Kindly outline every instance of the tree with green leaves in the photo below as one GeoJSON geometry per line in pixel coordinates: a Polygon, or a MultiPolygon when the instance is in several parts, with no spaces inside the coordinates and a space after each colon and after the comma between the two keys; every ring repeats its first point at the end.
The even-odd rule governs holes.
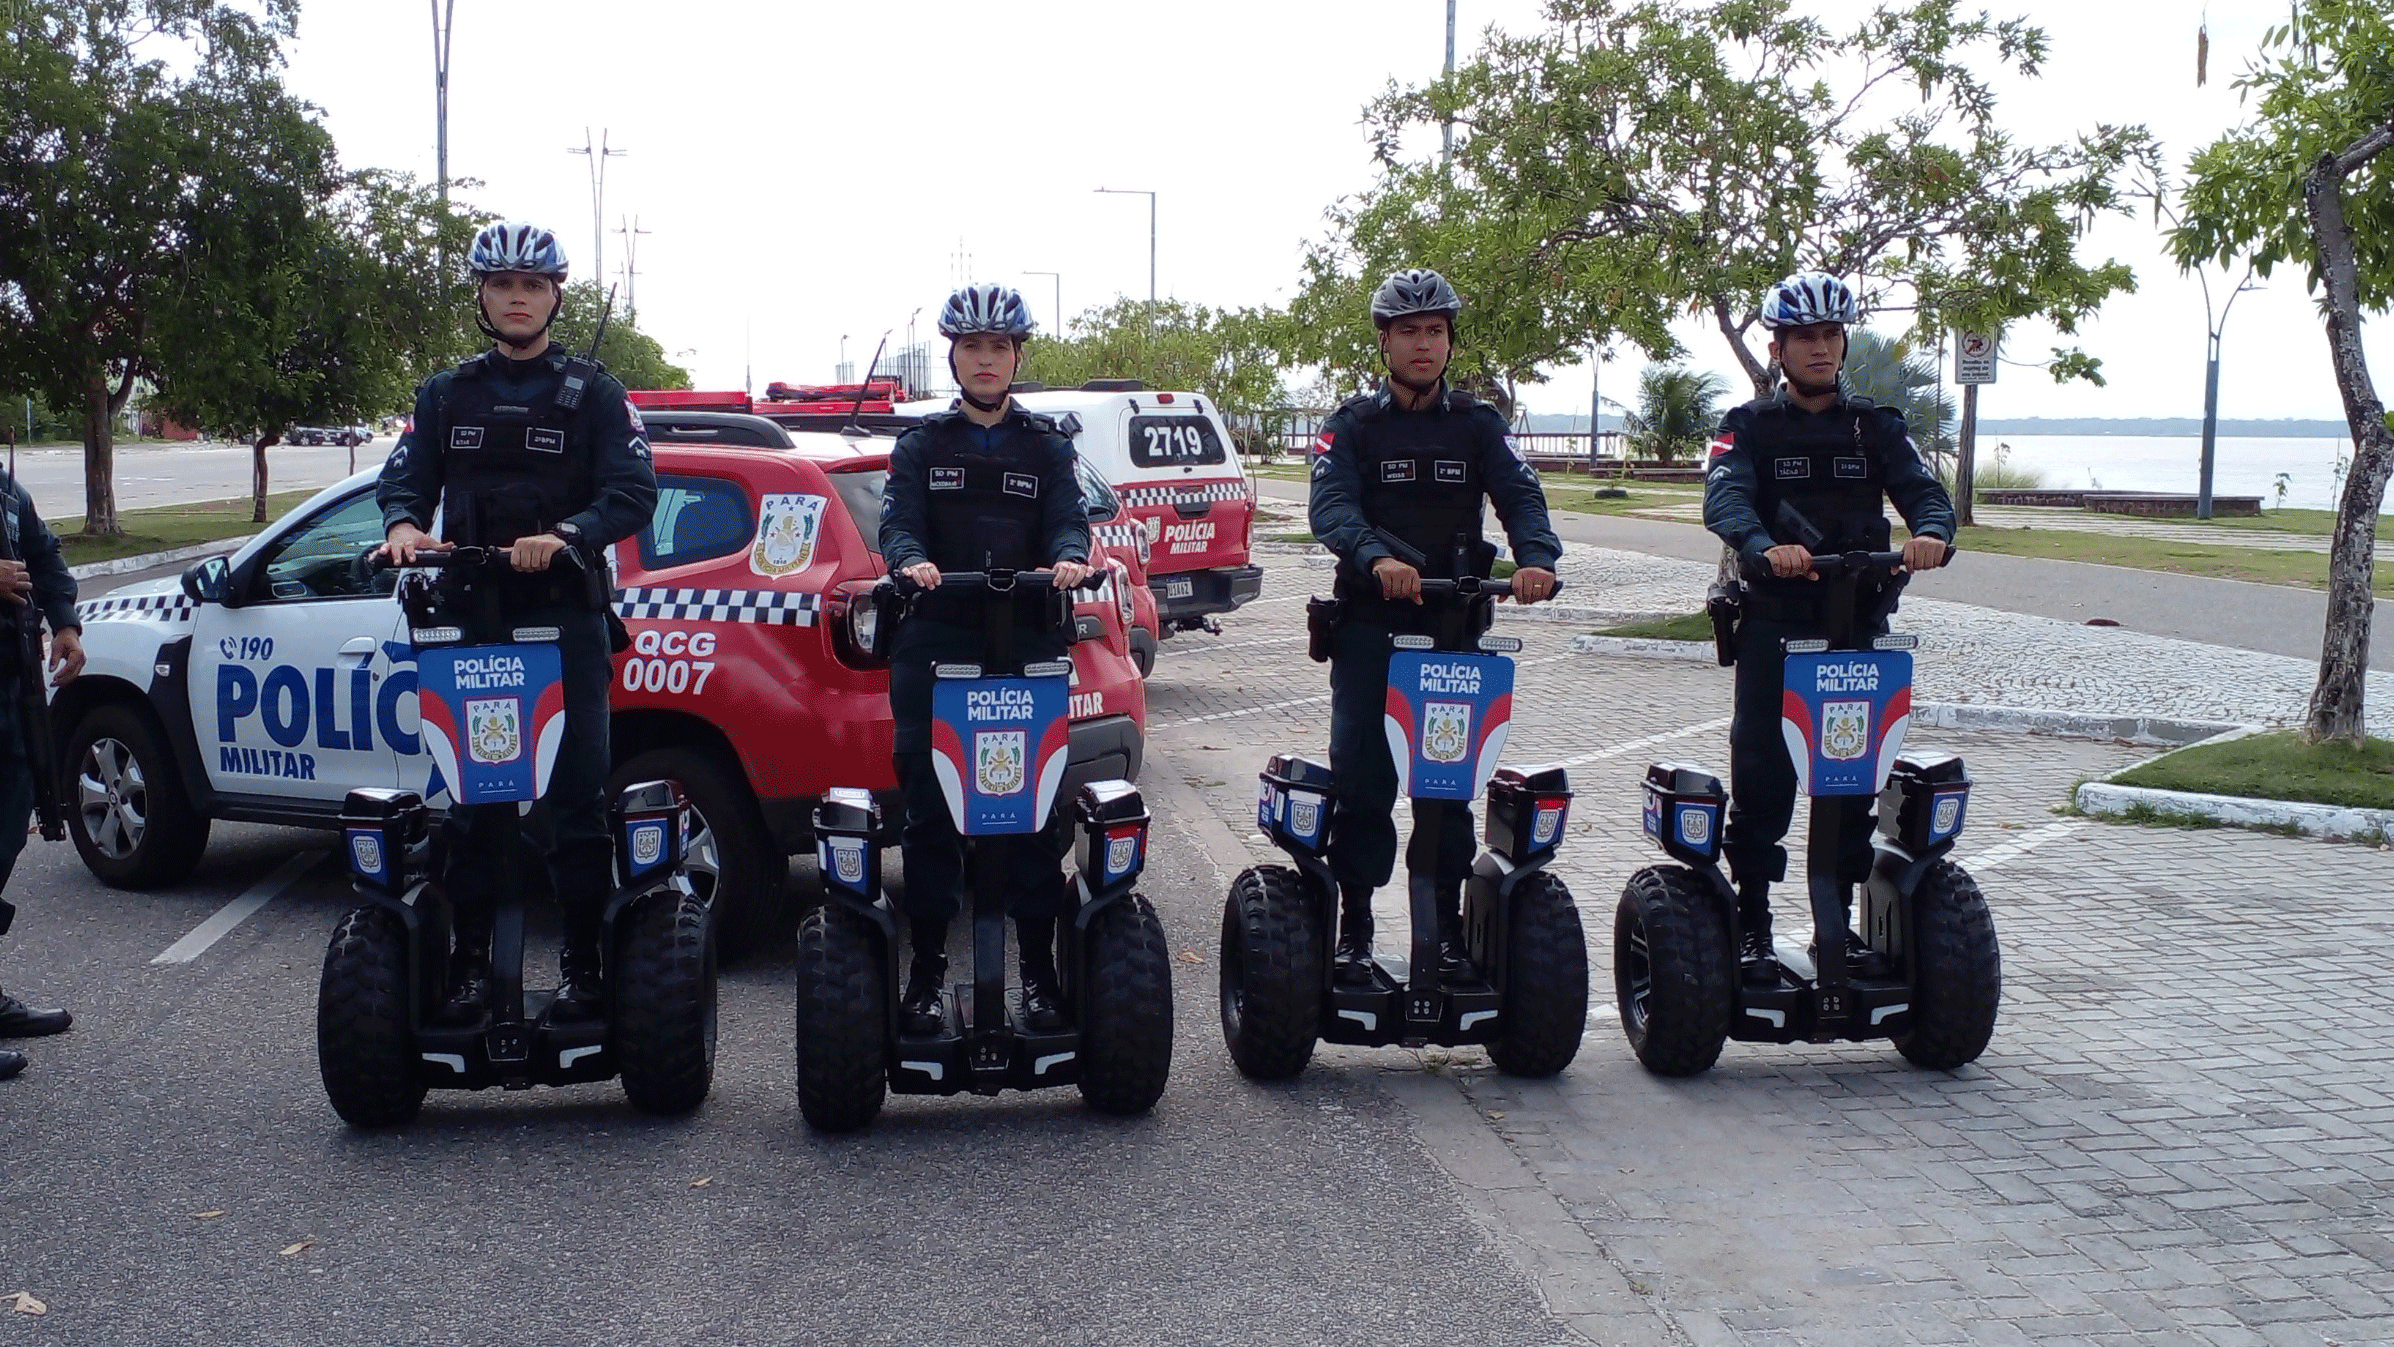
{"type": "Polygon", "coordinates": [[[1942,393],[1934,357],[1921,350],[1909,336],[1889,337],[1858,327],[1851,331],[1842,375],[1850,392],[1903,412],[1914,444],[1933,464],[1942,462],[1955,451],[1953,432],[1956,417],[1952,401],[1942,393]]]}
{"type": "MultiPolygon", "coordinates": [[[[1334,238],[1313,250],[1292,316],[1318,332],[1291,353],[1355,372],[1370,364],[1332,323],[1361,312],[1354,296],[1391,263],[1440,267],[1464,296],[1457,367],[1521,379],[1618,334],[1660,360],[1679,352],[1668,324],[1689,313],[1711,320],[1759,396],[1774,382],[1757,328],[1759,299],[1770,284],[1800,269],[1826,270],[1858,285],[1868,309],[1912,308],[1923,332],[1951,322],[1987,329],[2038,316],[2067,332],[2134,279],[2126,265],[2078,256],[2082,231],[2095,214],[2130,208],[2124,187],[2157,153],[2143,128],[2099,126],[2062,145],[2021,144],[2002,129],[1981,60],[2034,76],[2046,58],[2047,36],[2028,22],[1967,15],[1956,0],[1884,3],[1841,32],[1790,0],[1547,0],[1543,27],[1521,36],[1493,32],[1476,58],[1428,86],[1393,90],[1366,108],[1365,122],[1383,171],[1369,192],[1332,210],[1334,238]],[[1405,156],[1409,135],[1453,122],[1452,162],[1405,156]]],[[[2055,377],[2093,375],[2097,362],[2078,351],[2056,351],[2055,377]]]]}
{"type": "Polygon", "coordinates": [[[2394,431],[2369,373],[2362,333],[2363,314],[2394,306],[2394,19],[2381,0],[2297,0],[2289,21],[2268,31],[2261,55],[2236,84],[2256,106],[2256,118],[2193,155],[2181,223],[2170,235],[2180,264],[2248,262],[2264,278],[2280,264],[2299,265],[2319,298],[2329,357],[2355,446],[2331,543],[2329,593],[2319,678],[2307,709],[2305,735],[2313,741],[2362,742],[2377,518],[2394,465],[2394,431]]]}
{"type": "Polygon", "coordinates": [[[225,240],[231,230],[255,228],[260,248],[278,247],[306,218],[309,194],[325,183],[331,143],[308,109],[281,88],[279,43],[293,32],[297,0],[264,0],[238,5],[208,0],[13,0],[0,19],[0,216],[10,223],[0,234],[0,383],[26,387],[53,403],[80,407],[85,427],[86,533],[121,532],[113,489],[113,421],[140,379],[160,377],[163,333],[194,329],[247,298],[251,277],[237,270],[255,260],[225,240]]]}
{"type": "MultiPolygon", "coordinates": [[[[688,371],[670,361],[658,340],[636,328],[635,316],[617,305],[608,321],[598,353],[599,361],[628,389],[688,390],[692,385],[688,371]]],[[[595,281],[570,282],[565,290],[563,308],[550,333],[552,341],[573,355],[589,355],[597,326],[609,303],[608,292],[595,281]]]]}
{"type": "Polygon", "coordinates": [[[1727,388],[1718,374],[1669,365],[1648,365],[1640,379],[1637,410],[1627,417],[1628,443],[1633,453],[1671,463],[1683,454],[1694,456],[1709,441],[1721,421],[1719,403],[1727,388]]]}
{"type": "Polygon", "coordinates": [[[1074,387],[1096,378],[1136,378],[1157,389],[1185,390],[1209,396],[1237,429],[1251,428],[1260,414],[1286,406],[1287,396],[1267,317],[1250,310],[1220,310],[1176,300],[1148,301],[1124,298],[1074,317],[1064,335],[1035,337],[1027,350],[1026,375],[1052,387],[1074,387]]]}

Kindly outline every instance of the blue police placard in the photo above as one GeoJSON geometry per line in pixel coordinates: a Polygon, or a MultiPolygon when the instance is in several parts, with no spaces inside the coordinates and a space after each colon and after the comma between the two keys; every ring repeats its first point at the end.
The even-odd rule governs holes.
{"type": "Polygon", "coordinates": [[[1785,663],[1781,728],[1803,792],[1813,797],[1873,795],[1883,788],[1903,743],[1911,712],[1912,656],[1900,651],[1839,651],[1789,656],[1785,663]]]}
{"type": "Polygon", "coordinates": [[[546,789],[565,731],[560,655],[552,642],[511,645],[452,647],[423,650],[418,656],[419,704],[424,740],[440,779],[447,783],[457,804],[470,805],[532,801],[546,789]]]}
{"type": "Polygon", "coordinates": [[[959,832],[967,837],[1037,832],[1048,817],[1069,758],[1068,678],[1058,677],[938,680],[933,689],[933,767],[959,832]]]}
{"type": "Polygon", "coordinates": [[[1410,798],[1470,802],[1493,774],[1509,728],[1514,665],[1503,656],[1442,652],[1397,651],[1391,659],[1383,728],[1410,798]]]}

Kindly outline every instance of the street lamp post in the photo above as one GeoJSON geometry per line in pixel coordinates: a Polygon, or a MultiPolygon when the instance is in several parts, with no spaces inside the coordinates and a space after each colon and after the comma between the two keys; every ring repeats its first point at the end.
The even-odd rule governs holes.
{"type": "Polygon", "coordinates": [[[627,150],[609,148],[607,144],[608,128],[602,128],[598,142],[593,147],[585,127],[585,147],[569,147],[567,153],[589,157],[593,197],[593,219],[594,253],[591,276],[603,285],[603,189],[606,158],[627,156],[627,150]]]}
{"type": "Polygon", "coordinates": [[[2198,268],[2197,277],[2203,288],[2207,322],[2207,364],[2204,418],[2201,439],[2196,517],[2201,520],[2212,519],[2219,370],[2222,336],[2227,319],[2236,297],[2257,287],[2251,284],[2249,270],[2213,319],[2207,282],[2198,268]]]}
{"type": "Polygon", "coordinates": [[[1110,189],[1102,187],[1094,190],[1101,194],[1144,195],[1148,197],[1150,202],[1150,304],[1154,303],[1157,297],[1156,274],[1156,206],[1157,192],[1138,189],[1110,189]]]}
{"type": "Polygon", "coordinates": [[[434,38],[436,98],[436,169],[439,199],[445,208],[448,201],[447,133],[447,101],[450,41],[453,29],[452,20],[455,0],[430,0],[434,38]]]}
{"type": "Polygon", "coordinates": [[[1059,272],[1050,271],[1028,270],[1022,274],[1045,276],[1052,279],[1054,290],[1055,329],[1053,335],[1059,338],[1063,336],[1065,323],[1061,305],[1060,292],[1061,280],[1059,272]]]}

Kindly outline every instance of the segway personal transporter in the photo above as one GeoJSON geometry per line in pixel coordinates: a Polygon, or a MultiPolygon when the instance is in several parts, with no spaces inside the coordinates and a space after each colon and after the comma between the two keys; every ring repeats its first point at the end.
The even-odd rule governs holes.
{"type": "MultiPolygon", "coordinates": [[[[880,846],[890,839],[869,791],[835,788],[813,816],[826,899],[799,927],[796,983],[796,1077],[802,1115],[816,1129],[838,1132],[862,1127],[877,1115],[887,1093],[980,1096],[1077,1084],[1088,1105],[1109,1114],[1143,1114],[1160,1098],[1169,1072],[1173,1030],[1169,953],[1155,911],[1134,888],[1145,862],[1150,817],[1136,788],[1119,779],[1085,784],[1075,798],[1078,910],[1056,925],[1065,1027],[1035,1031],[1024,1020],[1020,991],[1006,985],[1006,882],[983,838],[1038,833],[1050,816],[1068,761],[1069,660],[1018,664],[1011,648],[1016,589],[1052,590],[1052,571],[943,572],[939,587],[984,593],[985,662],[935,666],[932,760],[965,851],[973,930],[973,978],[942,993],[942,1030],[919,1039],[900,1032],[898,914],[881,886],[880,846]]],[[[878,592],[884,629],[898,598],[920,592],[900,577],[878,592]]],[[[1069,620],[1069,604],[1058,594],[1059,621],[1069,620]]]]}
{"type": "Polygon", "coordinates": [[[1690,1076],[1711,1068],[1728,1038],[1771,1043],[1888,1040],[1914,1065],[1947,1071],[1977,1059],[1991,1038],[2000,998],[2000,956],[1990,912],[1976,883],[1949,855],[1964,824],[1970,783],[1962,758],[1950,753],[1901,751],[1910,717],[1914,636],[1872,634],[1857,614],[1856,592],[1864,580],[1901,563],[1898,551],[1815,556],[1822,594],[1823,637],[1787,640],[1782,725],[1801,789],[1811,797],[1805,868],[1816,939],[1808,955],[1780,942],[1774,980],[1758,986],[1741,979],[1736,892],[1719,864],[1726,793],[1717,774],[1677,762],[1650,765],[1644,783],[1643,831],[1679,864],[1650,866],[1632,876],[1617,907],[1614,958],[1620,1020],[1639,1061],[1657,1075],[1690,1076]],[[1885,976],[1859,977],[1848,937],[1837,842],[1851,815],[1872,809],[1878,806],[1872,870],[1858,897],[1859,936],[1889,965],[1885,976]]]}
{"type": "Polygon", "coordinates": [[[1220,1005],[1225,1038],[1236,1066],[1251,1079],[1283,1079],[1303,1071],[1319,1040],[1365,1046],[1483,1045],[1499,1070],[1517,1076],[1550,1077],[1572,1062],[1584,1031],[1588,997],[1587,958],[1579,916],[1565,883],[1547,869],[1562,840],[1572,793],[1561,767],[1495,770],[1510,721],[1516,638],[1485,635],[1495,597],[1512,593],[1509,580],[1421,580],[1433,633],[1396,635],[1389,667],[1386,730],[1412,804],[1413,828],[1407,851],[1411,932],[1409,957],[1378,956],[1364,985],[1335,982],[1330,955],[1338,894],[1327,860],[1336,783],[1328,766],[1297,755],[1275,755],[1262,773],[1256,824],[1295,864],[1250,867],[1234,879],[1224,908],[1220,950],[1220,1005]],[[1485,849],[1474,860],[1463,894],[1464,945],[1481,978],[1449,984],[1440,977],[1435,913],[1439,837],[1448,812],[1467,809],[1484,786],[1488,793],[1485,849]]]}
{"type": "MultiPolygon", "coordinates": [[[[350,791],[342,813],[345,855],[361,905],[343,917],[328,946],[319,991],[317,1034],[321,1077],[334,1110],[352,1126],[389,1126],[414,1118],[428,1089],[515,1089],[604,1081],[620,1074],[627,1100],[646,1113],[681,1114],[696,1108],[709,1093],[716,1044],[717,994],[711,914],[686,877],[687,806],[678,783],[652,780],[627,786],[609,807],[616,887],[601,911],[602,967],[609,1005],[601,1017],[561,1022],[550,1015],[556,992],[523,987],[524,889],[513,844],[503,850],[491,950],[492,994],[481,1020],[457,1024],[434,1022],[445,991],[454,914],[439,881],[430,809],[418,791],[383,788],[350,791]]],[[[424,574],[409,574],[400,586],[415,648],[423,740],[455,807],[522,812],[544,792],[566,729],[555,627],[495,627],[492,614],[459,614],[424,574]]],[[[503,563],[497,550],[461,547],[448,553],[420,553],[415,565],[463,567],[503,563]]]]}

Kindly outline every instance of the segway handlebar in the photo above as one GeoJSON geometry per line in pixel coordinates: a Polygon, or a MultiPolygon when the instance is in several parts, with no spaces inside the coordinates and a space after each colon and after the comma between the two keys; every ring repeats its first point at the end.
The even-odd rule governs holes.
{"type": "MultiPolygon", "coordinates": [[[[1459,579],[1424,578],[1419,581],[1420,592],[1425,595],[1455,595],[1467,598],[1481,596],[1509,597],[1513,594],[1512,580],[1465,576],[1459,579]]],[[[1565,583],[1558,579],[1552,592],[1561,593],[1565,583]]]]}
{"type": "MultiPolygon", "coordinates": [[[[1904,565],[1904,554],[1900,551],[1854,551],[1837,554],[1815,555],[1812,559],[1811,572],[1825,580],[1858,575],[1874,568],[1898,568],[1904,565]]],[[[1766,579],[1779,578],[1766,558],[1759,555],[1748,555],[1741,560],[1741,569],[1748,578],[1766,579]]],[[[1952,544],[1947,544],[1947,565],[1955,549],[1952,544]]]]}
{"type": "MultiPolygon", "coordinates": [[[[956,585],[1002,593],[1026,589],[1053,588],[1055,572],[1051,570],[1025,570],[1015,571],[999,569],[986,571],[940,571],[940,588],[956,585]]],[[[1101,567],[1092,570],[1089,576],[1070,588],[1081,590],[1094,590],[1103,584],[1111,573],[1110,569],[1101,567]]],[[[890,575],[901,595],[930,592],[901,572],[890,575]]]]}
{"type": "MultiPolygon", "coordinates": [[[[462,545],[443,551],[418,550],[412,561],[402,564],[382,552],[380,544],[367,549],[368,564],[375,569],[466,568],[508,564],[505,548],[462,545]]],[[[581,551],[570,543],[557,554],[557,563],[569,564],[576,569],[587,569],[581,551]]]]}

